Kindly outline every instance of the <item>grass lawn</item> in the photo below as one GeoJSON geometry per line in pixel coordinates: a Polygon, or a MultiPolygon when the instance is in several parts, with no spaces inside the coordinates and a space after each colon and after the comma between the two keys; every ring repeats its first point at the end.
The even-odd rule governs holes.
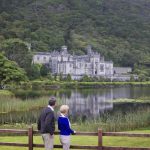
{"type": "MultiPolygon", "coordinates": [[[[138,147],[150,147],[150,138],[145,138],[123,137],[104,137],[103,140],[103,145],[106,146],[115,146],[138,147]]],[[[97,140],[98,140],[96,136],[72,136],[72,138],[71,140],[73,145],[97,145],[97,140]]],[[[27,143],[28,141],[27,137],[23,136],[0,136],[0,141],[3,142],[14,142],[23,143],[27,143]]],[[[0,145],[0,150],[28,150],[28,148],[15,147],[1,146],[0,145]]],[[[39,144],[43,143],[42,138],[39,136],[35,136],[34,139],[34,143],[38,143],[39,144]]],[[[150,133],[150,131],[149,129],[145,130],[141,130],[143,129],[136,131],[132,131],[130,132],[139,133],[150,133]]],[[[60,144],[59,140],[59,136],[55,136],[55,144],[60,144]]],[[[44,150],[44,148],[34,148],[34,150],[44,150]]]]}

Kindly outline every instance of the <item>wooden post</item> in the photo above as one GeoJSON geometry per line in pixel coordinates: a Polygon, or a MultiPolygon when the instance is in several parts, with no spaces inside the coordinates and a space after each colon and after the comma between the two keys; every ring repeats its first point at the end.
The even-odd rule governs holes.
{"type": "Polygon", "coordinates": [[[33,127],[29,127],[28,132],[28,140],[29,150],[33,150],[33,127]]]}
{"type": "Polygon", "coordinates": [[[98,129],[98,150],[102,150],[102,129],[98,129]]]}

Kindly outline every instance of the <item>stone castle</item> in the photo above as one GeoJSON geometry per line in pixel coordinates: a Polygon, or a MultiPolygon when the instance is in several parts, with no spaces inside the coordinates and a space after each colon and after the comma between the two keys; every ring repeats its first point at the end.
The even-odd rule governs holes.
{"type": "Polygon", "coordinates": [[[85,75],[87,75],[91,77],[95,77],[93,76],[99,77],[101,76],[106,78],[108,77],[109,79],[112,75],[113,77],[113,62],[111,61],[105,61],[103,56],[102,56],[98,53],[93,51],[90,45],[87,48],[87,54],[85,55],[78,56],[69,54],[66,46],[62,46],[60,52],[58,51],[54,51],[50,53],[44,52],[40,52],[36,53],[33,57],[33,63],[45,64],[48,65],[51,70],[51,73],[54,74],[62,74],[64,77],[68,75],[69,74],[71,75],[72,79],[79,79],[83,77],[85,75]]]}

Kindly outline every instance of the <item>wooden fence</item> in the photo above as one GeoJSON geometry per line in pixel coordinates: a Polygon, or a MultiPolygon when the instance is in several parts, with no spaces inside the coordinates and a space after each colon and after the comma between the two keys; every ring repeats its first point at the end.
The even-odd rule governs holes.
{"type": "MultiPolygon", "coordinates": [[[[99,128],[98,132],[77,132],[76,135],[85,136],[97,136],[98,138],[98,145],[96,146],[91,146],[71,145],[70,148],[73,149],[85,149],[108,150],[150,150],[150,148],[138,148],[120,147],[109,147],[103,146],[103,136],[114,136],[131,137],[150,137],[150,134],[135,134],[131,133],[115,132],[102,132],[101,128],[100,130],[99,128]]],[[[23,143],[16,143],[0,142],[0,145],[7,146],[13,146],[24,147],[28,147],[28,150],[33,150],[33,148],[40,148],[45,146],[42,144],[37,144],[33,143],[33,135],[38,135],[39,133],[38,131],[34,131],[32,127],[31,127],[27,130],[23,130],[5,129],[0,129],[0,133],[5,134],[5,133],[23,135],[27,135],[28,137],[28,142],[27,144],[23,143]]],[[[62,148],[62,146],[60,145],[54,145],[54,148],[62,148]]],[[[60,133],[56,132],[55,131],[55,135],[57,135],[60,133]]]]}

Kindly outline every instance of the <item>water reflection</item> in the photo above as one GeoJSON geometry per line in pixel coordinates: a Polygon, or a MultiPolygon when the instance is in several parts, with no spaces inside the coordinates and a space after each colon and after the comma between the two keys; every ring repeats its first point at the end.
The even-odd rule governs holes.
{"type": "Polygon", "coordinates": [[[70,90],[69,96],[63,95],[61,95],[61,99],[62,99],[64,104],[68,104],[70,107],[70,114],[74,119],[76,116],[80,116],[85,118],[89,117],[91,118],[96,117],[103,113],[107,112],[113,109],[113,101],[115,101],[115,99],[127,98],[131,99],[133,98],[137,98],[147,96],[147,97],[150,96],[149,90],[150,88],[148,87],[139,87],[127,86],[125,87],[109,88],[91,89],[77,89],[72,91],[70,90]]]}
{"type": "Polygon", "coordinates": [[[64,104],[65,104],[69,105],[70,109],[70,115],[74,117],[73,118],[77,116],[79,117],[80,116],[85,118],[90,117],[95,117],[99,116],[100,113],[104,113],[105,111],[113,109],[113,101],[112,103],[113,97],[113,93],[112,89],[107,89],[107,92],[100,93],[102,92],[99,90],[93,91],[92,93],[88,93],[88,90],[86,90],[86,94],[88,95],[83,94],[84,91],[80,92],[77,90],[73,91],[70,96],[69,98],[65,96],[63,96],[61,97],[64,104]]]}

